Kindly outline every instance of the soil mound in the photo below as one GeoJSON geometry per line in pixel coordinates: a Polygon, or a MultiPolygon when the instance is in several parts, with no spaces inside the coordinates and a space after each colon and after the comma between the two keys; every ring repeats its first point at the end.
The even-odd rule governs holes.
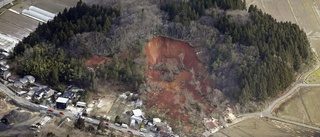
{"type": "Polygon", "coordinates": [[[164,37],[158,36],[151,40],[145,48],[145,51],[147,59],[147,67],[146,71],[149,91],[146,95],[146,105],[153,113],[161,115],[174,127],[181,125],[186,132],[196,126],[203,127],[201,123],[202,117],[208,116],[214,109],[215,103],[212,101],[218,96],[214,93],[213,86],[213,82],[206,70],[206,66],[200,62],[195,51],[189,44],[185,42],[164,37]]]}

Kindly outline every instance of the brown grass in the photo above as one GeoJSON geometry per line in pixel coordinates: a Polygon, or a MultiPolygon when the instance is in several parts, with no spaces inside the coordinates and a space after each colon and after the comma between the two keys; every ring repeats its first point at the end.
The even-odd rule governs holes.
{"type": "Polygon", "coordinates": [[[269,137],[274,136],[272,137],[299,136],[315,136],[317,135],[316,131],[294,125],[288,124],[281,122],[273,120],[266,120],[268,119],[253,117],[255,118],[250,118],[243,121],[235,125],[221,130],[213,136],[225,135],[223,136],[229,136],[234,137],[232,136],[239,137],[250,137],[250,136],[254,137],[258,136],[259,137],[269,137]]]}
{"type": "Polygon", "coordinates": [[[320,115],[320,108],[319,110],[320,104],[320,99],[319,101],[320,95],[320,87],[309,87],[307,88],[301,88],[295,96],[294,96],[289,100],[281,105],[277,111],[275,112],[276,116],[290,120],[299,122],[303,123],[320,127],[320,118],[319,113],[320,115]]]}

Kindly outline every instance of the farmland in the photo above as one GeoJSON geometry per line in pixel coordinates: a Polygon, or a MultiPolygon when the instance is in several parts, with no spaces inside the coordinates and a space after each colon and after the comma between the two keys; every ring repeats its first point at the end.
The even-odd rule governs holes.
{"type": "Polygon", "coordinates": [[[260,118],[254,117],[245,120],[233,126],[221,130],[215,134],[213,135],[216,137],[234,136],[241,137],[255,136],[264,137],[277,136],[281,137],[288,136],[318,136],[318,132],[317,134],[316,131],[294,125],[288,124],[274,120],[269,120],[264,118],[260,118]]]}
{"type": "Polygon", "coordinates": [[[318,115],[320,112],[319,108],[320,104],[320,99],[319,101],[320,94],[319,89],[320,91],[320,87],[306,87],[308,88],[304,88],[298,89],[297,93],[286,102],[279,106],[279,108],[275,109],[275,113],[274,111],[275,116],[286,119],[315,126],[320,127],[320,116],[318,115]]]}

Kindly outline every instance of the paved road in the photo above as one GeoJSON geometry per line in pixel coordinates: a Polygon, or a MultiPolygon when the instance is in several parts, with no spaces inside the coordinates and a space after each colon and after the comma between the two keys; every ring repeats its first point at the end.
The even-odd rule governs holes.
{"type": "MultiPolygon", "coordinates": [[[[14,92],[5,85],[1,83],[0,84],[0,91],[4,92],[6,95],[14,100],[16,104],[20,105],[23,107],[34,110],[38,110],[38,111],[42,109],[39,105],[32,103],[24,98],[21,97],[16,95],[14,92]]],[[[114,123],[109,123],[109,127],[123,132],[127,132],[129,131],[133,134],[139,136],[145,135],[147,137],[154,137],[155,135],[151,132],[147,133],[143,133],[135,130],[122,128],[123,127],[118,127],[113,124],[114,123]]],[[[64,117],[68,117],[72,119],[77,119],[75,115],[69,111],[62,110],[52,109],[54,111],[49,113],[56,115],[60,115],[60,112],[63,112],[63,115],[60,116],[64,117]]],[[[91,123],[95,125],[98,125],[100,121],[99,120],[86,117],[82,117],[85,119],[85,122],[91,123]]]]}
{"type": "Polygon", "coordinates": [[[318,130],[320,131],[320,128],[308,125],[301,123],[288,120],[282,118],[276,117],[271,114],[273,110],[273,109],[276,105],[282,101],[287,98],[295,92],[296,90],[297,89],[301,87],[313,87],[320,86],[320,84],[305,84],[299,83],[301,84],[297,84],[285,94],[282,96],[273,101],[267,108],[260,112],[253,113],[249,113],[240,115],[238,116],[240,117],[257,116],[266,117],[280,121],[292,124],[313,129],[318,130]]]}

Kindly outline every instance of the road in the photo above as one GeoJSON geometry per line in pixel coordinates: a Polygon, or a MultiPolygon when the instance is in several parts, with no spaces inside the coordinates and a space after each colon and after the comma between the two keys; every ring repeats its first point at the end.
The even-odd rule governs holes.
{"type": "MultiPolygon", "coordinates": [[[[39,105],[33,103],[19,96],[18,96],[10,89],[5,85],[1,83],[0,84],[0,91],[4,92],[8,97],[12,98],[15,102],[17,104],[25,108],[31,109],[32,110],[36,110],[40,111],[41,110],[41,106],[40,108],[39,105]]],[[[142,132],[131,129],[127,129],[120,127],[115,126],[113,123],[109,123],[109,127],[119,131],[126,132],[130,131],[133,134],[137,136],[142,136],[142,134],[147,137],[152,137],[156,136],[152,132],[146,133],[142,133],[142,132]]],[[[74,114],[68,111],[63,110],[51,109],[54,111],[49,114],[60,115],[63,117],[68,117],[72,119],[77,119],[74,114]],[[63,115],[60,114],[60,112],[63,112],[63,115]]],[[[90,123],[96,125],[98,125],[100,121],[96,119],[86,117],[82,117],[85,119],[85,122],[90,123]]]]}
{"type": "Polygon", "coordinates": [[[287,93],[273,101],[269,106],[262,111],[260,112],[250,113],[239,115],[239,117],[244,117],[255,116],[266,117],[280,121],[296,125],[304,127],[313,129],[318,130],[320,131],[320,128],[312,126],[297,122],[288,120],[282,118],[276,117],[271,114],[273,110],[274,107],[282,101],[289,97],[293,94],[296,90],[297,89],[301,87],[313,87],[320,86],[320,84],[306,84],[300,83],[298,84],[297,84],[287,92],[287,93]]]}

